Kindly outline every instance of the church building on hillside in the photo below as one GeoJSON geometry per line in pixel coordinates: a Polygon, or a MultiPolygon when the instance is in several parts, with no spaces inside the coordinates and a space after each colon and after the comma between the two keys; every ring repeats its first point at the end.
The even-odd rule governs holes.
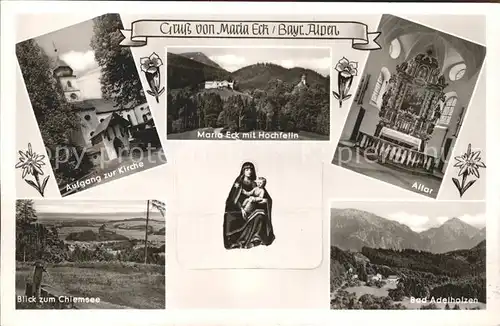
{"type": "Polygon", "coordinates": [[[297,86],[297,87],[301,88],[299,87],[303,87],[307,86],[306,76],[304,73],[301,77],[301,80],[297,86]]]}
{"type": "Polygon", "coordinates": [[[303,74],[300,81],[294,88],[292,92],[292,94],[296,94],[298,92],[302,89],[306,89],[308,86],[305,73],[303,74]]]}
{"type": "Polygon", "coordinates": [[[300,78],[300,82],[296,85],[294,86],[296,87],[292,90],[295,92],[298,90],[302,88],[307,87],[307,84],[306,75],[302,75],[300,78]]]}
{"type": "Polygon", "coordinates": [[[71,136],[72,140],[83,148],[95,166],[102,165],[113,160],[126,153],[130,150],[130,143],[134,138],[134,131],[146,129],[154,127],[152,116],[147,102],[136,106],[116,107],[114,101],[101,98],[86,98],[84,89],[79,88],[78,79],[74,74],[72,68],[58,57],[52,74],[60,83],[64,92],[66,100],[72,105],[81,122],[80,129],[73,132],[71,136]]]}
{"type": "Polygon", "coordinates": [[[212,89],[229,88],[233,89],[234,87],[234,82],[230,82],[226,80],[222,81],[205,81],[204,88],[207,89],[212,89]]]}

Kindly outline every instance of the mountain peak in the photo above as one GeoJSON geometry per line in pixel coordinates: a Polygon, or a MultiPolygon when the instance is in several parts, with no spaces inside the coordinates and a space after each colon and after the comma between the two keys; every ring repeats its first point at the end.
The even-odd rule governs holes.
{"type": "Polygon", "coordinates": [[[485,239],[485,232],[455,217],[448,220],[439,226],[417,233],[404,224],[390,220],[369,212],[353,208],[339,209],[331,208],[331,235],[332,243],[340,248],[358,250],[363,246],[374,248],[409,249],[423,250],[440,253],[471,248],[485,239]]]}
{"type": "Polygon", "coordinates": [[[407,248],[422,250],[427,249],[428,245],[426,240],[407,226],[396,221],[386,219],[375,214],[366,211],[350,208],[345,209],[331,209],[331,235],[332,243],[339,247],[359,251],[363,247],[394,249],[409,249],[407,248]]]}
{"type": "Polygon", "coordinates": [[[474,248],[486,248],[486,240],[483,240],[477,244],[474,248]]]}
{"type": "Polygon", "coordinates": [[[443,223],[443,226],[445,226],[457,228],[472,228],[476,229],[476,228],[467,223],[456,217],[454,217],[450,219],[443,223]]]}
{"type": "Polygon", "coordinates": [[[186,52],[184,53],[180,53],[179,55],[194,61],[196,61],[215,68],[221,68],[221,66],[212,60],[205,54],[202,52],[186,52]]]}

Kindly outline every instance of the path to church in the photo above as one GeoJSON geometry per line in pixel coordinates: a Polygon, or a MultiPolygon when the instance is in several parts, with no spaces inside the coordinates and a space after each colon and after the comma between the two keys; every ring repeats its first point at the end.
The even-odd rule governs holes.
{"type": "MultiPolygon", "coordinates": [[[[416,182],[420,183],[434,190],[433,195],[437,193],[441,183],[439,179],[433,177],[421,175],[416,175],[400,170],[396,170],[378,163],[368,161],[363,155],[358,154],[359,159],[356,162],[355,155],[354,158],[351,151],[349,154],[353,159],[348,161],[348,157],[339,158],[339,153],[337,148],[332,163],[370,177],[375,178],[411,191],[424,194],[412,188],[412,185],[416,182]]],[[[347,148],[343,148],[344,153],[348,154],[347,148]]]]}

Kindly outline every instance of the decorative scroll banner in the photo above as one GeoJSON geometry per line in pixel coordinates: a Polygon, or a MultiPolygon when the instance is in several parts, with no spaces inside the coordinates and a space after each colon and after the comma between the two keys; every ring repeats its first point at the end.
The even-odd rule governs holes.
{"type": "Polygon", "coordinates": [[[252,39],[324,39],[335,40],[348,39],[352,40],[352,48],[359,50],[376,50],[382,48],[375,40],[380,36],[381,32],[368,32],[368,26],[364,23],[348,21],[331,22],[323,21],[308,22],[304,21],[227,21],[205,20],[138,20],[131,23],[131,29],[120,30],[125,38],[119,45],[129,47],[137,47],[146,46],[148,38],[210,38],[229,39],[233,38],[252,39]]]}

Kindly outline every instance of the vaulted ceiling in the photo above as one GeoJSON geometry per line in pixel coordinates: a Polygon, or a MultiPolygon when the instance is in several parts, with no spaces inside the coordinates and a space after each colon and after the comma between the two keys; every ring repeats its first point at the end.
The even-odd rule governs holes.
{"type": "Polygon", "coordinates": [[[478,72],[484,59],[485,51],[485,47],[430,28],[392,15],[383,15],[379,30],[381,33],[381,38],[387,47],[393,40],[397,38],[401,44],[402,50],[405,60],[410,59],[419,53],[425,52],[428,50],[432,50],[440,65],[444,74],[452,66],[462,61],[467,65],[466,76],[469,78],[478,72]]]}

